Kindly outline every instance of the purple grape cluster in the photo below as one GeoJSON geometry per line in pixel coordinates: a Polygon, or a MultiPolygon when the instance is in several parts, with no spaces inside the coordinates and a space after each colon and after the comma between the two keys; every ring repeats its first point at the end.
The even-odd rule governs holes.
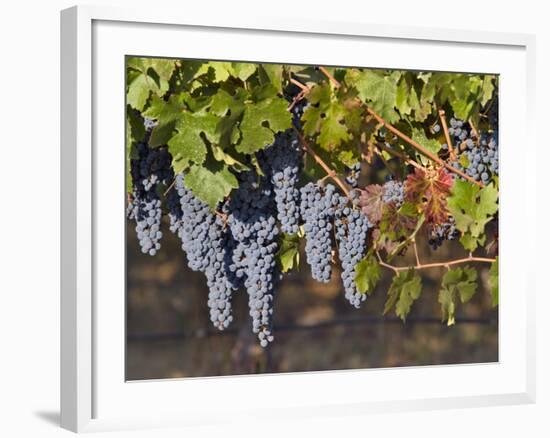
{"type": "Polygon", "coordinates": [[[298,187],[299,178],[299,174],[302,167],[302,153],[299,141],[296,134],[291,129],[277,135],[274,143],[266,148],[260,156],[262,160],[266,175],[269,176],[274,191],[277,210],[277,217],[281,226],[281,231],[285,233],[294,234],[298,232],[300,215],[299,208],[299,201],[300,195],[298,187]]]}
{"type": "Polygon", "coordinates": [[[439,247],[446,241],[450,241],[455,239],[460,235],[459,231],[456,227],[455,219],[451,216],[449,216],[447,221],[443,223],[432,226],[428,228],[428,242],[431,247],[435,250],[439,247]]]}
{"type": "Polygon", "coordinates": [[[348,198],[340,196],[335,212],[335,233],[338,244],[338,251],[339,257],[342,267],[342,277],[345,293],[345,298],[357,309],[366,298],[366,294],[362,294],[357,288],[355,280],[355,267],[359,261],[363,258],[367,248],[367,234],[370,227],[367,217],[358,210],[348,205],[348,198]]]}
{"type": "Polygon", "coordinates": [[[301,203],[300,208],[301,216],[304,222],[304,231],[306,239],[306,261],[310,265],[312,277],[316,280],[325,283],[329,282],[331,277],[332,243],[331,233],[333,225],[334,208],[338,200],[336,191],[334,186],[329,184],[325,187],[318,184],[310,183],[301,188],[301,203]]]}
{"type": "MultiPolygon", "coordinates": [[[[454,143],[454,149],[461,152],[457,161],[453,163],[454,167],[461,170],[472,178],[485,184],[489,182],[492,175],[498,175],[499,164],[498,141],[498,120],[489,119],[492,127],[492,132],[480,132],[479,139],[464,121],[452,118],[450,121],[449,133],[454,143]],[[464,161],[468,162],[466,166],[463,165],[464,161]]],[[[493,113],[492,117],[498,118],[498,109],[496,115],[493,113]]],[[[446,143],[442,148],[447,149],[446,143]]]]}
{"type": "Polygon", "coordinates": [[[153,256],[159,251],[162,234],[160,229],[162,216],[161,201],[158,189],[160,184],[165,184],[173,178],[173,172],[171,166],[172,158],[166,147],[150,148],[146,140],[135,144],[137,157],[130,161],[130,171],[132,176],[133,188],[131,199],[127,211],[128,217],[136,222],[136,231],[141,250],[145,254],[153,256]]]}
{"type": "Polygon", "coordinates": [[[277,215],[271,183],[266,177],[260,177],[254,172],[245,172],[238,175],[240,185],[233,193],[224,210],[228,215],[228,225],[233,242],[230,261],[227,267],[234,287],[244,286],[248,294],[249,313],[252,319],[252,331],[257,334],[261,346],[265,347],[273,341],[272,324],[273,304],[275,292],[275,285],[280,276],[275,257],[279,247],[278,240],[279,230],[276,219],[277,215]]]}

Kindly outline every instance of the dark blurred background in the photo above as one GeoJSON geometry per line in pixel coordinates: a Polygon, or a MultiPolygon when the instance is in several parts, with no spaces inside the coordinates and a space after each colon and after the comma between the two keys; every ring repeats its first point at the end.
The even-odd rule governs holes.
{"type": "MultiPolygon", "coordinates": [[[[437,296],[444,268],[422,270],[423,294],[414,304],[405,324],[393,314],[381,315],[393,272],[386,270],[373,295],[357,310],[345,300],[338,269],[334,268],[330,284],[321,284],[311,279],[309,268],[302,253],[300,271],[286,275],[276,294],[274,313],[275,340],[267,350],[262,349],[252,333],[245,290],[236,292],[233,299],[234,320],[229,329],[221,333],[210,325],[205,275],[188,270],[186,259],[177,237],[166,231],[163,238],[162,248],[155,257],[141,254],[134,230],[134,223],[129,221],[127,228],[127,337],[126,376],[128,380],[347,369],[489,362],[498,361],[498,308],[492,309],[487,280],[489,266],[477,265],[479,276],[477,293],[468,304],[458,304],[456,325],[448,327],[442,320],[437,296]]],[[[464,255],[464,251],[457,242],[448,242],[436,251],[430,250],[422,235],[418,240],[422,262],[437,261],[464,255]]],[[[397,260],[397,264],[414,263],[411,253],[397,260]]]]}

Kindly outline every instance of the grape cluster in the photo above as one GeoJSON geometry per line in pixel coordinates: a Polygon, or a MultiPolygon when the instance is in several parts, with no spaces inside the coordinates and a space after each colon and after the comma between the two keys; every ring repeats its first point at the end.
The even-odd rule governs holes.
{"type": "Polygon", "coordinates": [[[459,235],[459,231],[456,227],[455,220],[453,216],[449,216],[447,221],[443,223],[431,226],[428,230],[428,242],[431,247],[435,250],[442,245],[444,241],[448,241],[456,239],[459,235]]]}
{"type": "Polygon", "coordinates": [[[185,187],[184,177],[181,173],[175,177],[174,186],[167,196],[169,209],[170,223],[170,229],[178,235],[182,243],[182,248],[187,256],[188,266],[193,270],[205,273],[209,290],[208,301],[211,321],[215,327],[221,330],[227,328],[233,319],[231,312],[231,301],[233,286],[227,275],[226,253],[231,244],[224,228],[223,218],[211,212],[209,206],[194,196],[192,192],[185,187]],[[175,204],[176,199],[180,206],[175,204]]]}
{"type": "Polygon", "coordinates": [[[325,187],[313,183],[309,183],[301,188],[301,202],[300,209],[302,218],[304,222],[304,231],[306,239],[306,247],[305,247],[307,263],[311,266],[312,277],[316,280],[325,283],[329,282],[331,275],[332,243],[331,234],[334,209],[338,196],[333,185],[329,184],[325,187]]]}
{"type": "Polygon", "coordinates": [[[208,239],[211,246],[207,254],[208,264],[204,271],[207,279],[207,285],[209,289],[208,304],[210,311],[210,319],[214,326],[220,330],[225,330],[233,320],[231,301],[232,295],[234,288],[228,276],[228,268],[227,264],[228,260],[226,255],[232,244],[224,228],[223,219],[219,216],[215,216],[214,220],[210,224],[208,234],[208,239]]]}
{"type": "Polygon", "coordinates": [[[363,257],[366,251],[367,241],[367,233],[370,226],[367,218],[358,210],[352,207],[347,207],[347,197],[339,196],[338,202],[335,213],[335,233],[338,244],[338,252],[342,267],[342,278],[345,291],[345,298],[357,309],[366,298],[366,294],[362,294],[357,288],[355,281],[355,266],[363,257]]]}
{"type": "Polygon", "coordinates": [[[405,194],[404,185],[402,181],[388,180],[383,186],[384,191],[383,192],[382,199],[384,203],[393,205],[395,208],[399,209],[404,202],[405,194]]]}
{"type": "Polygon", "coordinates": [[[136,221],[136,231],[142,253],[154,256],[160,248],[160,241],[163,233],[160,229],[162,212],[160,196],[158,192],[158,184],[165,184],[173,178],[173,172],[171,168],[172,158],[166,147],[150,148],[146,140],[136,144],[137,157],[130,162],[130,167],[133,183],[132,199],[128,207],[128,217],[136,221]]]}
{"type": "Polygon", "coordinates": [[[233,243],[230,260],[228,265],[229,277],[235,288],[244,285],[248,294],[249,313],[252,318],[253,332],[257,334],[262,347],[266,347],[273,339],[271,318],[273,311],[273,304],[275,289],[275,284],[279,279],[280,274],[277,267],[275,257],[279,247],[277,239],[279,231],[276,221],[276,211],[272,187],[267,177],[260,177],[253,171],[239,174],[239,188],[234,191],[229,201],[223,209],[229,214],[227,220],[233,243]]]}
{"type": "Polygon", "coordinates": [[[206,257],[211,245],[209,234],[210,228],[215,220],[215,216],[211,211],[209,206],[194,196],[192,192],[184,186],[184,175],[178,174],[176,179],[174,188],[179,196],[182,214],[181,224],[177,229],[182,244],[182,248],[186,254],[189,268],[195,271],[204,272],[208,265],[209,261],[206,257]]]}
{"type": "Polygon", "coordinates": [[[360,176],[361,170],[361,162],[355,163],[352,167],[346,168],[346,175],[345,179],[346,183],[352,187],[353,188],[357,188],[358,186],[358,181],[360,176]]]}
{"type": "MultiPolygon", "coordinates": [[[[451,140],[453,149],[459,151],[464,148],[462,145],[467,145],[474,142],[475,137],[472,136],[472,133],[467,124],[463,121],[455,118],[450,118],[450,126],[448,130],[449,135],[451,140]]],[[[450,146],[446,143],[442,144],[442,150],[448,150],[450,146]]]]}
{"type": "MultiPolygon", "coordinates": [[[[457,161],[453,163],[454,167],[461,170],[477,181],[488,183],[492,175],[498,175],[498,131],[493,127],[493,133],[481,132],[479,139],[464,121],[452,118],[450,121],[449,133],[455,144],[454,149],[461,152],[457,161]],[[462,166],[463,160],[464,156],[468,164],[467,167],[462,166]]],[[[498,120],[496,123],[490,119],[492,125],[498,124],[498,120]]],[[[446,143],[442,148],[447,149],[446,143]]]]}
{"type": "Polygon", "coordinates": [[[271,182],[275,196],[277,211],[277,217],[281,225],[281,231],[286,233],[293,234],[298,232],[300,215],[299,208],[299,198],[300,196],[298,187],[299,175],[302,165],[302,154],[299,141],[296,134],[291,129],[277,135],[274,143],[265,149],[260,156],[265,168],[265,174],[270,177],[271,182]]]}
{"type": "Polygon", "coordinates": [[[479,143],[479,145],[474,144],[474,142],[470,140],[466,142],[467,150],[463,152],[468,160],[468,167],[464,170],[466,174],[478,181],[480,180],[484,183],[488,183],[491,175],[498,175],[498,160],[498,145],[495,138],[490,133],[481,133],[479,143]]]}

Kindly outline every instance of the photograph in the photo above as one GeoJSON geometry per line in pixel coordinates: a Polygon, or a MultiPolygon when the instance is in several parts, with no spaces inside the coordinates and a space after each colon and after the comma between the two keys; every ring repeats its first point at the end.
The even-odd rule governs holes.
{"type": "Polygon", "coordinates": [[[124,200],[126,213],[125,372],[126,381],[487,363],[499,362],[499,74],[484,72],[418,71],[370,66],[300,65],[243,61],[149,57],[131,54],[125,57],[126,196],[124,200]]]}

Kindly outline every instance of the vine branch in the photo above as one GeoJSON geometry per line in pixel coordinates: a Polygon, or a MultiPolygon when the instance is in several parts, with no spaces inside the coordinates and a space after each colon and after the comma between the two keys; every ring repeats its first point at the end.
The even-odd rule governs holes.
{"type": "Polygon", "coordinates": [[[324,67],[320,66],[319,69],[338,89],[341,85],[339,81],[335,79],[333,75],[324,67]]]}
{"type": "Polygon", "coordinates": [[[453,144],[452,144],[445,116],[445,111],[443,110],[439,110],[438,112],[445,137],[449,150],[451,159],[454,161],[456,160],[456,155],[455,153],[453,144]]]}
{"type": "Polygon", "coordinates": [[[335,171],[330,168],[324,161],[307,143],[302,135],[299,131],[295,129],[295,130],[302,145],[306,151],[323,169],[327,174],[342,190],[349,199],[350,194],[349,190],[343,182],[338,177],[335,171]]]}
{"type": "MultiPolygon", "coordinates": [[[[416,270],[428,269],[432,268],[445,267],[462,264],[474,262],[485,263],[492,263],[497,260],[493,258],[477,257],[471,256],[442,262],[427,263],[425,264],[419,263],[417,258],[417,265],[412,267],[416,270]]],[[[387,268],[392,270],[396,273],[407,270],[411,269],[411,266],[396,266],[388,263],[384,261],[378,251],[376,253],[380,265],[387,268]]]]}

